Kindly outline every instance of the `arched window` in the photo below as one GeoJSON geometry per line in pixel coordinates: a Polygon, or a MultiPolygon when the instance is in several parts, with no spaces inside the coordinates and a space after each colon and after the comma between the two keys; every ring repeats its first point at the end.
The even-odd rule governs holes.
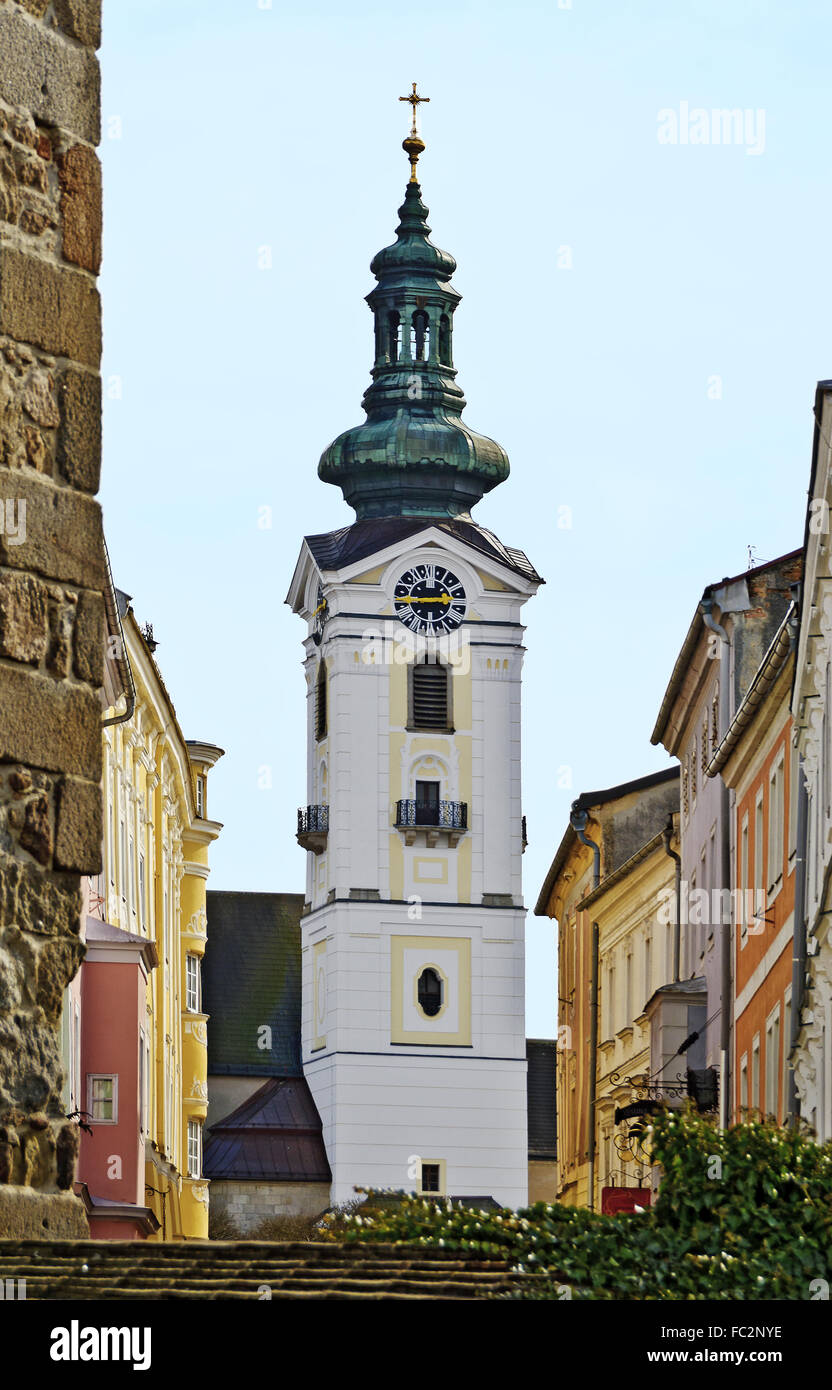
{"type": "Polygon", "coordinates": [[[451,721],[449,669],[440,662],[425,655],[424,659],[410,665],[410,696],[411,712],[410,727],[417,728],[449,730],[451,721]]]}
{"type": "Polygon", "coordinates": [[[417,984],[417,999],[422,1012],[428,1017],[436,1017],[442,1008],[444,988],[442,979],[437,971],[431,967],[426,967],[420,974],[417,984]]]}
{"type": "Polygon", "coordinates": [[[388,331],[387,356],[390,363],[397,363],[400,357],[401,343],[401,333],[400,316],[397,311],[391,311],[388,316],[388,331]]]}
{"type": "Polygon", "coordinates": [[[318,742],[327,736],[327,674],[325,661],[321,660],[318,665],[315,696],[315,717],[316,739],[318,742]]]}
{"type": "Polygon", "coordinates": [[[447,366],[452,366],[451,347],[451,337],[450,320],[448,314],[442,314],[439,323],[439,337],[438,342],[440,363],[447,366]]]}
{"type": "Polygon", "coordinates": [[[418,309],[412,314],[411,329],[411,360],[420,362],[427,361],[429,354],[429,344],[430,330],[428,316],[424,310],[418,309]]]}

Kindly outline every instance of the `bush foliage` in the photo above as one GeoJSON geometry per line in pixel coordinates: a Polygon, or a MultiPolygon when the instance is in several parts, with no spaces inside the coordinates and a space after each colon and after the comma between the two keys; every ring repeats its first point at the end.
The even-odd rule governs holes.
{"type": "Polygon", "coordinates": [[[799,1130],[762,1122],[744,1123],[721,1133],[709,1118],[676,1111],[658,1115],[647,1133],[654,1161],[663,1175],[656,1205],[644,1213],[604,1215],[542,1202],[518,1212],[479,1212],[442,1202],[406,1197],[389,1207],[354,1213],[331,1222],[327,1238],[359,1242],[390,1242],[501,1256],[515,1268],[546,1275],[513,1296],[525,1298],[720,1300],[804,1300],[821,1297],[832,1280],[832,1143],[821,1146],[799,1130]]]}

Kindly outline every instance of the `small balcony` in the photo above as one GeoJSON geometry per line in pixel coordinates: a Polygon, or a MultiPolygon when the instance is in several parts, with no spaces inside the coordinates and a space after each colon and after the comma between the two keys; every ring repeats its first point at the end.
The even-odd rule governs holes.
{"type": "Polygon", "coordinates": [[[415,844],[417,833],[425,833],[427,846],[436,846],[440,837],[446,838],[449,848],[455,847],[461,837],[467,830],[467,803],[444,801],[423,802],[416,800],[398,800],[396,808],[396,827],[403,832],[406,845],[415,844]]]}
{"type": "Polygon", "coordinates": [[[328,835],[328,805],[311,805],[297,809],[297,839],[300,846],[318,855],[325,851],[328,835]]]}

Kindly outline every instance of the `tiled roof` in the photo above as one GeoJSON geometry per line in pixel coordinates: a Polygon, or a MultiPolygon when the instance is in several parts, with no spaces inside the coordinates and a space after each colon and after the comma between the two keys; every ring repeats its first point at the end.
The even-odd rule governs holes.
{"type": "Polygon", "coordinates": [[[305,537],[317,565],[323,570],[340,569],[378,552],[399,541],[431,528],[443,531],[526,578],[543,582],[522,550],[506,546],[491,532],[471,521],[460,518],[435,519],[392,517],[360,521],[336,531],[305,537]]]}
{"type": "Polygon", "coordinates": [[[204,1152],[204,1174],[211,1179],[330,1182],[331,1173],[323,1141],[321,1120],[304,1077],[272,1077],[235,1111],[210,1128],[204,1152]]]}
{"type": "Polygon", "coordinates": [[[302,894],[207,892],[207,947],[203,970],[203,1007],[210,1017],[208,1029],[208,1073],[213,1074],[300,1076],[302,1071],[300,1054],[301,998],[300,916],[303,903],[302,894]],[[271,1029],[271,1049],[258,1048],[265,1026],[271,1029]]]}
{"type": "Polygon", "coordinates": [[[557,1157],[556,1098],[556,1070],[557,1044],[554,1039],[526,1039],[527,1071],[528,1149],[530,1158],[557,1157]]]}

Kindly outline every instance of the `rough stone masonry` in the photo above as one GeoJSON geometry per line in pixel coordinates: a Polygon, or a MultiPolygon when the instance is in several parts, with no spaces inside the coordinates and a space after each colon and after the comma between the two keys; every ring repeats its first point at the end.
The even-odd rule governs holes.
{"type": "Polygon", "coordinates": [[[81,963],[81,876],[99,872],[101,850],[101,708],[95,691],[102,685],[105,562],[100,508],[95,498],[100,472],[100,302],[96,284],[101,252],[100,110],[99,86],[100,0],[0,0],[0,1236],[52,1238],[86,1233],[82,1204],[71,1194],[80,1134],[63,1110],[59,1028],[63,991],[81,963]]]}

